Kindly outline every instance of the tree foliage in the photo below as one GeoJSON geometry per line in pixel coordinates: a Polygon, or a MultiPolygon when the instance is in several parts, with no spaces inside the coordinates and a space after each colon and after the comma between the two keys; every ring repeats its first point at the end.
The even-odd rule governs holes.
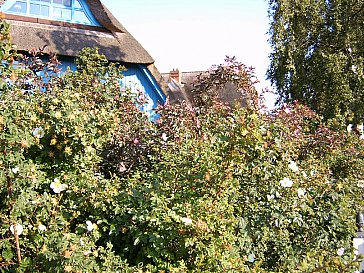
{"type": "Polygon", "coordinates": [[[291,103],[296,100],[310,107],[326,118],[331,118],[339,114],[350,120],[357,122],[363,119],[364,109],[362,102],[364,98],[364,24],[363,20],[364,14],[364,0],[306,0],[302,1],[290,0],[269,0],[269,12],[271,21],[270,36],[270,42],[273,50],[270,57],[271,63],[268,73],[268,77],[275,86],[280,97],[278,101],[291,103]]]}

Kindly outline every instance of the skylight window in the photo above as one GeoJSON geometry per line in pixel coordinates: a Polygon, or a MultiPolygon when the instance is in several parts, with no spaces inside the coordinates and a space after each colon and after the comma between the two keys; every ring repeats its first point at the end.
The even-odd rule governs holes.
{"type": "Polygon", "coordinates": [[[1,8],[0,10],[5,13],[35,17],[80,24],[99,26],[100,25],[92,14],[84,0],[8,0],[1,8]]]}

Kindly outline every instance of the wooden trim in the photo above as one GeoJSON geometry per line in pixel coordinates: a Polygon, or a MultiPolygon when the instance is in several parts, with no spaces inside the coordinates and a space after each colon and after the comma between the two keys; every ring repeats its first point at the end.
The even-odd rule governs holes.
{"type": "Polygon", "coordinates": [[[37,18],[28,17],[19,15],[5,14],[4,12],[3,16],[4,14],[4,19],[14,20],[28,22],[37,23],[37,18]]]}
{"type": "Polygon", "coordinates": [[[101,27],[78,24],[76,24],[67,22],[57,21],[46,19],[17,15],[9,14],[4,14],[4,19],[19,21],[35,23],[57,26],[74,28],[87,30],[103,32],[110,32],[106,29],[101,27]]]}

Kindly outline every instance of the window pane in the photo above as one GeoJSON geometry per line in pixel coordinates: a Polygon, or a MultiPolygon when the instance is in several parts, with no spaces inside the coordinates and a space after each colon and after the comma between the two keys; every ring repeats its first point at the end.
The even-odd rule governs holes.
{"type": "Polygon", "coordinates": [[[53,10],[53,17],[56,18],[61,18],[62,16],[62,12],[61,8],[58,8],[54,7],[53,10]]]}
{"type": "Polygon", "coordinates": [[[63,0],[63,5],[69,7],[71,7],[71,0],[63,0]]]}
{"type": "Polygon", "coordinates": [[[78,9],[81,9],[82,7],[78,0],[75,0],[75,6],[74,7],[78,9]]]}
{"type": "Polygon", "coordinates": [[[53,3],[56,4],[68,7],[71,7],[71,0],[53,0],[53,3]]]}
{"type": "Polygon", "coordinates": [[[30,4],[30,14],[35,15],[39,15],[40,13],[40,5],[38,4],[30,4]]]}
{"type": "Polygon", "coordinates": [[[72,15],[71,10],[66,9],[62,9],[62,19],[69,20],[73,19],[72,18],[71,15],[71,13],[72,15]]]}
{"type": "Polygon", "coordinates": [[[41,15],[47,17],[49,17],[49,6],[41,6],[41,15]]]}
{"type": "Polygon", "coordinates": [[[16,1],[13,6],[9,9],[9,11],[22,13],[26,13],[27,11],[27,3],[19,1],[16,1]]]}
{"type": "Polygon", "coordinates": [[[83,11],[79,11],[75,10],[74,13],[74,18],[73,18],[75,22],[84,23],[91,23],[83,11]]]}

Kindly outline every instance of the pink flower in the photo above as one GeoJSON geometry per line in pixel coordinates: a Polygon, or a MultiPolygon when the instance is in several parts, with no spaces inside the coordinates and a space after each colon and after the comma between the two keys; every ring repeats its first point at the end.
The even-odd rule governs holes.
{"type": "Polygon", "coordinates": [[[344,254],[345,250],[345,249],[346,248],[342,247],[337,250],[337,254],[338,256],[342,256],[344,254]]]}
{"type": "Polygon", "coordinates": [[[285,105],[283,110],[286,114],[290,114],[291,110],[288,106],[285,105]]]}

